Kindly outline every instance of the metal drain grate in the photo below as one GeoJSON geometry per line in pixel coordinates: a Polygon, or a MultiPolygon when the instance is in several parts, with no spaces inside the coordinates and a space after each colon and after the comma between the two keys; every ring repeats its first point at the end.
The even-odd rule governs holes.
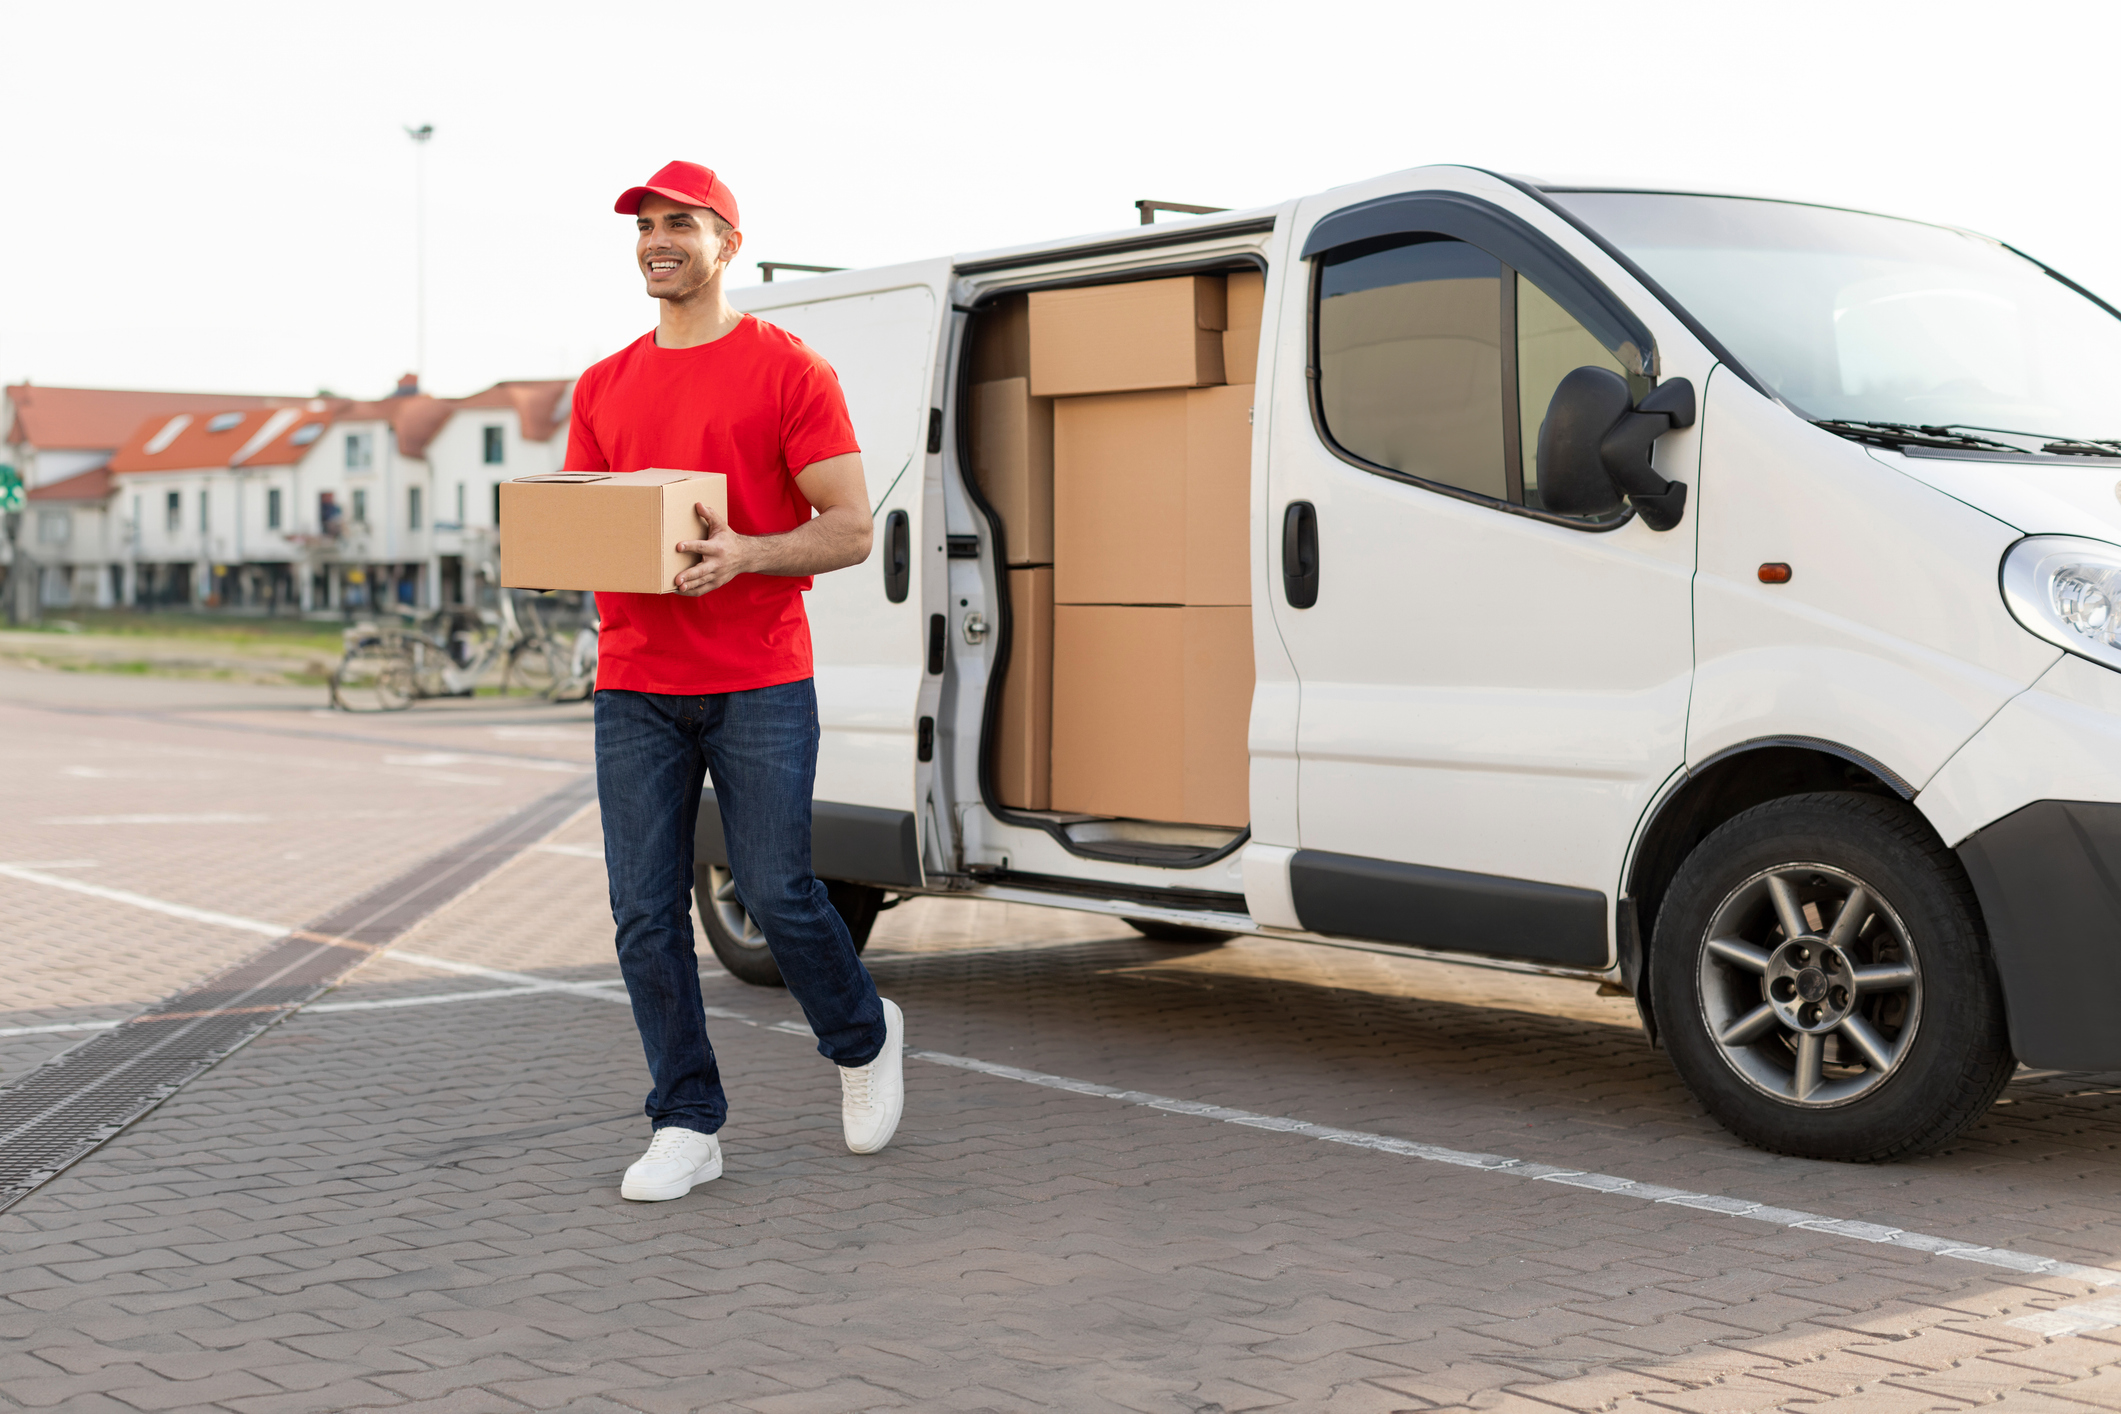
{"type": "Polygon", "coordinates": [[[6,1208],[119,1132],[233,1051],[325,990],[363,960],[546,835],[596,797],[593,777],[585,776],[234,965],[61,1055],[0,1094],[0,1209],[6,1208]]]}

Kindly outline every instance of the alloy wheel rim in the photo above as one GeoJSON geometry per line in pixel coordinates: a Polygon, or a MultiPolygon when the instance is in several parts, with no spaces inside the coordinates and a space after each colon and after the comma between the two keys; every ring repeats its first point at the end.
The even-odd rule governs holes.
{"type": "Polygon", "coordinates": [[[711,903],[723,932],[743,949],[763,951],[767,946],[765,936],[738,901],[733,875],[726,867],[709,865],[711,903]]]}
{"type": "Polygon", "coordinates": [[[1752,1088],[1788,1105],[1817,1109],[1845,1105],[1869,1093],[1901,1068],[1915,1040],[1922,1013],[1922,979],[1918,953],[1903,921],[1875,889],[1848,871],[1817,863],[1791,863],[1764,870],[1734,887],[1714,911],[1699,952],[1699,993],[1704,1023],[1725,1062],[1752,1088]]]}

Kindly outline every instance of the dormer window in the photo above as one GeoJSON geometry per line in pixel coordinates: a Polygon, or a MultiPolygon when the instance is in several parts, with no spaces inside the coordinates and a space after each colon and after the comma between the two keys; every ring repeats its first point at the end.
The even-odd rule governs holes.
{"type": "Polygon", "coordinates": [[[312,422],[297,428],[289,439],[292,446],[305,447],[317,441],[326,428],[326,424],[319,422],[312,422]]]}
{"type": "Polygon", "coordinates": [[[207,424],[207,432],[218,433],[229,431],[237,427],[244,421],[245,413],[232,411],[215,415],[207,424]]]}

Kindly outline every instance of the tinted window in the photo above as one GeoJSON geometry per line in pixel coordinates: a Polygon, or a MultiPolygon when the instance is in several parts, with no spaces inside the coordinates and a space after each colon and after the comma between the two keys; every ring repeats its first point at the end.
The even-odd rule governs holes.
{"type": "Polygon", "coordinates": [[[1386,468],[1500,499],[1507,496],[1501,348],[1503,268],[1496,258],[1462,241],[1419,239],[1339,260],[1330,255],[1321,275],[1318,314],[1318,361],[1323,418],[1330,435],[1346,452],[1386,468]]]}
{"type": "Polygon", "coordinates": [[[1535,450],[1550,400],[1563,377],[1578,367],[1589,365],[1610,369],[1625,377],[1629,369],[1572,315],[1525,276],[1516,275],[1516,358],[1524,504],[1540,507],[1535,450]]]}

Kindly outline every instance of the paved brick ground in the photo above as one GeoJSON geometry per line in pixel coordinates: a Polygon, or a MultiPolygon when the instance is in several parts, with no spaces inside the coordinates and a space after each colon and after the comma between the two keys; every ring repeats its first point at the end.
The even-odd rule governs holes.
{"type": "MultiPolygon", "coordinates": [[[[1082,1410],[1763,1410],[2100,1409],[2121,1406],[2121,1329],[2050,1339],[2010,1322],[2095,1295],[2087,1285],[1356,1149],[914,1062],[907,1119],[890,1151],[858,1159],[838,1143],[835,1082],[782,994],[738,985],[708,962],[708,1003],[757,1021],[713,1023],[732,1100],[727,1177],[674,1204],[625,1205],[614,1185],[645,1138],[640,1051],[625,1006],[579,992],[302,1015],[282,1024],[0,1220],[0,1407],[81,1409],[1082,1410]]],[[[2108,1265],[2121,1253],[2121,1077],[2028,1080],[1955,1152],[1916,1163],[1864,1169],[1775,1158],[1740,1147],[1702,1117],[1619,1002],[1567,984],[1282,943],[1169,948],[1072,913],[937,900],[887,913],[867,956],[884,990],[907,1007],[915,1046],[1142,1090],[1605,1172],[2108,1265]]],[[[561,980],[611,978],[608,924],[591,814],[404,938],[405,951],[561,980]]],[[[206,717],[176,712],[138,726],[166,746],[320,757],[385,801],[429,788],[381,763],[390,745],[269,735],[312,726],[298,711],[262,708],[214,717],[260,725],[216,747],[206,717]]],[[[340,895],[281,893],[253,858],[185,843],[144,847],[129,887],[233,910],[317,911],[340,895]]],[[[0,879],[10,965],[16,919],[43,908],[41,929],[126,928],[176,976],[198,949],[242,947],[137,911],[0,879]]],[[[356,973],[326,1004],[436,996],[495,984],[385,957],[356,973]]],[[[15,759],[72,764],[78,755],[35,744],[81,731],[78,719],[44,709],[0,722],[15,759]]],[[[377,728],[459,753],[494,724],[468,716],[377,728]]],[[[252,798],[248,771],[183,784],[201,813],[252,798]]],[[[556,777],[479,766],[527,799],[556,777]]],[[[396,844],[356,844],[353,858],[387,873],[396,844]]],[[[436,844],[491,817],[419,822],[436,844]]],[[[580,751],[559,739],[505,745],[528,756],[580,751]]]]}

